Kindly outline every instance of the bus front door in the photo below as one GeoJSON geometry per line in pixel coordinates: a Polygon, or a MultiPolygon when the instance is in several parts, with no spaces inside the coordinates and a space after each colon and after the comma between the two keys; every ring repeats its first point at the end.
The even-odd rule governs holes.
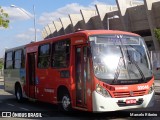
{"type": "Polygon", "coordinates": [[[76,105],[77,107],[88,108],[88,110],[90,105],[91,107],[91,84],[90,75],[89,60],[87,46],[81,45],[82,46],[77,46],[75,52],[75,71],[76,87],[76,105]]]}
{"type": "Polygon", "coordinates": [[[35,77],[36,63],[36,53],[28,53],[28,83],[29,95],[27,95],[31,98],[36,98],[36,93],[35,95],[36,91],[35,93],[36,88],[35,90],[36,85],[35,87],[36,83],[35,82],[35,77]]]}

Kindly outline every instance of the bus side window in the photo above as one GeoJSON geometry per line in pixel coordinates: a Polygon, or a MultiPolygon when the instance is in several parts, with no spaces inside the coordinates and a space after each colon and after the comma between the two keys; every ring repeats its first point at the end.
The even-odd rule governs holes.
{"type": "Polygon", "coordinates": [[[6,54],[5,65],[5,69],[13,69],[13,52],[7,52],[6,54]]]}
{"type": "Polygon", "coordinates": [[[39,49],[38,54],[38,68],[46,69],[47,68],[50,66],[50,44],[46,44],[39,46],[39,47],[38,51],[39,49]]]}
{"type": "Polygon", "coordinates": [[[15,51],[14,62],[14,68],[17,69],[21,68],[22,66],[21,67],[22,59],[22,50],[17,50],[15,51]]]}
{"type": "Polygon", "coordinates": [[[68,39],[64,40],[63,40],[53,43],[52,52],[52,62],[51,60],[52,67],[57,68],[65,68],[69,66],[70,60],[70,40],[68,39]]]}

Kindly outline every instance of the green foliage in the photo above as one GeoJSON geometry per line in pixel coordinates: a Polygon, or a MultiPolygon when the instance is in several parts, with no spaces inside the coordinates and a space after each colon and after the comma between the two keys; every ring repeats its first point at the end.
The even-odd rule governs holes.
{"type": "Polygon", "coordinates": [[[8,14],[4,12],[4,11],[0,6],[0,27],[7,28],[8,28],[9,24],[9,19],[7,18],[9,18],[8,14]]]}
{"type": "Polygon", "coordinates": [[[154,29],[155,36],[158,40],[160,43],[160,29],[154,29]]]}
{"type": "Polygon", "coordinates": [[[4,64],[3,61],[3,59],[0,59],[0,69],[2,69],[4,64]]]}

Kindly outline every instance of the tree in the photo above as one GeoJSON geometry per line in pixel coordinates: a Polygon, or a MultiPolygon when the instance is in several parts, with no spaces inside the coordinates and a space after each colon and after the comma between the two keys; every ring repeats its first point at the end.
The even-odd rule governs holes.
{"type": "Polygon", "coordinates": [[[4,64],[3,61],[2,57],[1,59],[0,57],[0,69],[2,69],[4,64]]]}
{"type": "Polygon", "coordinates": [[[8,28],[9,24],[9,18],[8,20],[9,16],[8,14],[4,12],[4,11],[0,6],[0,27],[7,28],[8,28]]]}
{"type": "Polygon", "coordinates": [[[155,36],[158,40],[160,44],[160,29],[154,29],[155,36]]]}

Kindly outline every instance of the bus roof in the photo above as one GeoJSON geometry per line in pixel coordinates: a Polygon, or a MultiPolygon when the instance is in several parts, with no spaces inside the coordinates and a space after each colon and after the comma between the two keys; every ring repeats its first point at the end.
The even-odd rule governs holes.
{"type": "Polygon", "coordinates": [[[81,30],[76,33],[84,33],[89,35],[102,34],[123,34],[127,35],[140,36],[137,34],[133,33],[124,31],[114,30],[81,30]]]}
{"type": "Polygon", "coordinates": [[[20,46],[11,48],[9,48],[5,49],[5,52],[8,52],[16,50],[23,49],[25,48],[25,45],[20,46]]]}
{"type": "Polygon", "coordinates": [[[137,34],[133,33],[124,31],[114,30],[79,30],[73,33],[63,35],[55,37],[49,38],[41,41],[30,43],[32,44],[28,44],[25,46],[29,46],[35,44],[42,44],[48,42],[50,42],[54,40],[65,39],[67,38],[79,36],[79,35],[87,37],[91,35],[95,35],[106,34],[120,34],[127,35],[140,36],[137,34]]]}
{"type": "Polygon", "coordinates": [[[8,52],[14,50],[22,49],[28,46],[30,46],[38,44],[43,44],[47,42],[52,42],[54,40],[65,39],[78,36],[82,36],[87,37],[91,35],[95,35],[106,34],[120,34],[127,35],[140,36],[137,34],[133,33],[124,31],[114,30],[79,30],[73,33],[63,35],[59,36],[46,39],[41,41],[28,43],[28,44],[13,48],[6,49],[5,52],[8,52]]]}

